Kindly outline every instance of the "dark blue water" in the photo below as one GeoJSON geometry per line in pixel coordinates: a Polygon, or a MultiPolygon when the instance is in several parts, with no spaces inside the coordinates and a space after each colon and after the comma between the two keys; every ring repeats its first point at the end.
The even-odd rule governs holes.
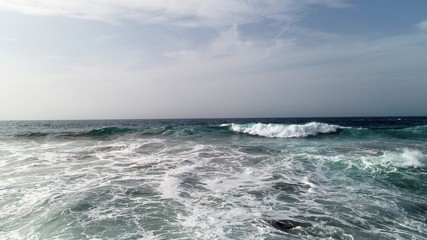
{"type": "Polygon", "coordinates": [[[0,239],[326,239],[426,239],[427,219],[427,117],[377,117],[373,118],[328,118],[141,120],[51,121],[0,121],[0,239]]]}

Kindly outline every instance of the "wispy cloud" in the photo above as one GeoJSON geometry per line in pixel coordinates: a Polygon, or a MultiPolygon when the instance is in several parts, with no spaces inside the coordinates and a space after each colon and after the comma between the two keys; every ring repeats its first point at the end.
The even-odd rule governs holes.
{"type": "Polygon", "coordinates": [[[417,26],[420,30],[427,31],[427,20],[424,20],[420,22],[417,24],[417,26]]]}
{"type": "MultiPolygon", "coordinates": [[[[309,17],[312,8],[351,8],[346,0],[214,0],[210,1],[190,0],[139,1],[123,0],[15,0],[0,2],[0,10],[35,15],[68,17],[73,19],[23,17],[50,23],[49,28],[39,25],[23,24],[23,28],[13,28],[3,35],[32,40],[14,44],[4,44],[9,53],[0,55],[0,100],[19,102],[18,107],[0,111],[4,113],[23,112],[28,108],[55,109],[59,102],[67,107],[62,108],[64,115],[73,112],[76,116],[104,117],[109,112],[121,117],[181,117],[264,116],[355,115],[389,114],[404,113],[408,109],[424,113],[425,92],[427,61],[427,35],[418,31],[396,35],[368,35],[361,33],[346,34],[328,27],[317,27],[298,20],[309,17]],[[28,34],[28,29],[35,29],[33,35],[28,34]],[[43,30],[45,35],[40,34],[36,27],[43,30]],[[76,18],[90,21],[72,21],[76,18]],[[14,35],[20,30],[24,32],[20,35],[14,35]],[[35,54],[27,51],[36,49],[35,54]],[[102,22],[120,24],[111,25],[102,22]]],[[[427,30],[427,20],[418,23],[411,21],[409,28],[427,30]]],[[[0,38],[0,41],[16,41],[11,38],[0,38]]],[[[20,18],[22,14],[8,14],[20,18]]]]}
{"type": "Polygon", "coordinates": [[[159,1],[143,0],[139,1],[129,0],[76,0],[72,1],[62,0],[15,0],[13,1],[4,1],[0,2],[0,10],[14,11],[28,14],[62,16],[77,18],[92,19],[111,22],[116,22],[125,19],[131,19],[147,23],[166,23],[188,27],[218,27],[236,25],[253,22],[262,19],[266,19],[286,21],[291,21],[308,6],[316,5],[334,8],[343,8],[351,6],[344,0],[301,0],[297,1],[291,0],[218,0],[214,1],[184,0],[177,1],[173,0],[165,0],[159,1]]]}

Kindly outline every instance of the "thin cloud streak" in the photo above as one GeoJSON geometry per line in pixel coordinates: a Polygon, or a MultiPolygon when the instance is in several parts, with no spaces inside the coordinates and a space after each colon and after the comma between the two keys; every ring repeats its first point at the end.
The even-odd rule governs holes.
{"type": "Polygon", "coordinates": [[[220,27],[244,24],[258,21],[264,19],[277,20],[290,22],[300,14],[306,7],[315,5],[333,8],[346,8],[352,6],[344,0],[302,0],[298,1],[290,0],[222,0],[210,1],[188,0],[175,1],[175,0],[152,1],[146,0],[137,1],[133,0],[77,0],[73,1],[55,0],[16,0],[12,1],[0,2],[0,10],[11,11],[35,15],[62,16],[74,18],[90,19],[111,22],[119,22],[122,20],[133,20],[145,23],[154,24],[169,24],[187,27],[220,27]]]}
{"type": "Polygon", "coordinates": [[[32,96],[43,96],[32,102],[17,104],[16,107],[38,109],[40,105],[55,109],[56,103],[48,100],[54,98],[66,104],[67,110],[61,118],[69,118],[82,112],[92,118],[108,118],[105,112],[120,112],[120,116],[132,118],[158,117],[162,118],[179,117],[221,117],[242,116],[287,116],[334,115],[338,109],[341,114],[351,115],[353,111],[360,115],[371,115],[376,113],[371,108],[363,109],[367,104],[378,108],[376,114],[394,114],[393,109],[383,109],[384,101],[397,104],[408,103],[416,108],[422,94],[416,91],[423,88],[423,83],[416,79],[423,76],[423,69],[427,68],[426,44],[427,36],[416,34],[406,36],[386,38],[362,42],[356,39],[350,42],[347,38],[337,39],[333,42],[310,47],[294,42],[275,41],[272,46],[271,41],[243,41],[238,30],[233,27],[220,34],[217,39],[202,48],[177,50],[176,52],[164,52],[165,60],[157,65],[146,68],[133,68],[138,65],[139,57],[126,52],[114,56],[127,61],[109,61],[109,56],[104,55],[83,65],[70,65],[68,71],[47,74],[39,73],[27,73],[27,77],[10,70],[4,74],[15,78],[14,91],[7,91],[2,93],[1,101],[14,100],[20,91],[32,96]],[[414,91],[408,96],[395,91],[396,89],[414,91]],[[98,106],[109,105],[109,110],[98,106]],[[395,90],[386,88],[393,85],[395,90]],[[52,95],[52,87],[56,91],[52,95]],[[27,86],[23,90],[20,86],[27,86]]]}
{"type": "Polygon", "coordinates": [[[420,22],[417,24],[417,26],[420,30],[427,31],[427,20],[424,20],[420,22]]]}

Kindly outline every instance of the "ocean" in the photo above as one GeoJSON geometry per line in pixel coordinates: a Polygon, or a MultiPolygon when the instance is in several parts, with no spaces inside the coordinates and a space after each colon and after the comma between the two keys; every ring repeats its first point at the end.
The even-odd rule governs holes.
{"type": "Polygon", "coordinates": [[[0,121],[0,239],[427,239],[427,117],[375,117],[369,118],[194,119],[178,120],[105,120],[71,121],[0,121]]]}

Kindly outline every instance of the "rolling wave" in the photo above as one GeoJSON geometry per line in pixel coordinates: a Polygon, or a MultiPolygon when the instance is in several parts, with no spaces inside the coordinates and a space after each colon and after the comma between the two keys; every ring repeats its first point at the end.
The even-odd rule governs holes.
{"type": "Polygon", "coordinates": [[[296,124],[262,123],[229,123],[218,125],[188,125],[172,124],[156,126],[122,127],[124,126],[111,126],[90,128],[85,130],[81,129],[77,131],[70,130],[68,131],[59,131],[55,130],[51,131],[27,131],[4,136],[33,139],[46,138],[108,138],[128,135],[139,136],[168,135],[178,136],[188,136],[198,134],[222,134],[239,133],[270,138],[302,138],[328,134],[339,133],[343,136],[360,138],[383,135],[388,137],[399,138],[427,138],[427,125],[423,125],[404,128],[397,128],[375,129],[359,127],[351,127],[319,122],[308,122],[310,123],[296,124]]]}
{"type": "Polygon", "coordinates": [[[384,155],[377,158],[377,161],[374,161],[374,163],[378,163],[382,165],[393,165],[397,167],[406,168],[415,167],[419,167],[421,168],[426,166],[427,162],[427,155],[424,155],[421,151],[417,150],[409,149],[404,149],[402,152],[398,153],[392,153],[388,152],[384,154],[384,155]]]}
{"type": "Polygon", "coordinates": [[[100,128],[91,129],[86,131],[76,131],[54,132],[56,131],[50,132],[25,132],[13,135],[14,137],[21,138],[31,138],[29,139],[50,137],[57,138],[74,138],[72,137],[83,138],[87,137],[90,138],[102,138],[120,135],[131,133],[137,130],[129,128],[109,127],[104,127],[100,128]]]}
{"type": "Polygon", "coordinates": [[[400,131],[416,134],[427,134],[427,125],[419,125],[421,126],[417,126],[405,128],[400,130],[400,131]]]}
{"type": "Polygon", "coordinates": [[[324,123],[314,122],[303,124],[292,124],[288,125],[284,124],[269,124],[259,123],[239,124],[233,123],[220,125],[223,127],[229,127],[231,131],[241,133],[260,136],[270,138],[298,138],[311,136],[315,136],[319,134],[335,133],[341,127],[337,125],[332,125],[324,123]]]}
{"type": "Polygon", "coordinates": [[[103,128],[91,130],[84,133],[82,134],[85,136],[101,137],[106,136],[124,134],[136,131],[133,129],[128,128],[110,127],[103,127],[103,128]]]}
{"type": "Polygon", "coordinates": [[[220,125],[221,128],[227,127],[229,131],[236,133],[242,133],[255,136],[259,136],[269,138],[302,138],[320,135],[321,134],[330,134],[339,132],[345,136],[356,137],[378,136],[383,135],[388,137],[405,138],[423,138],[427,137],[427,125],[423,125],[403,128],[395,128],[375,129],[360,127],[350,127],[331,124],[318,122],[310,122],[303,124],[287,124],[265,123],[229,123],[220,125]]]}
{"type": "Polygon", "coordinates": [[[165,125],[163,126],[142,126],[135,128],[130,128],[119,126],[114,126],[91,128],[82,131],[80,128],[78,131],[39,131],[41,132],[33,131],[28,131],[15,134],[11,135],[12,137],[19,138],[37,139],[44,138],[64,139],[75,138],[83,138],[106,139],[123,136],[128,136],[132,135],[133,137],[144,136],[167,135],[186,136],[190,135],[194,135],[197,131],[194,127],[183,126],[177,125],[165,125]]]}

